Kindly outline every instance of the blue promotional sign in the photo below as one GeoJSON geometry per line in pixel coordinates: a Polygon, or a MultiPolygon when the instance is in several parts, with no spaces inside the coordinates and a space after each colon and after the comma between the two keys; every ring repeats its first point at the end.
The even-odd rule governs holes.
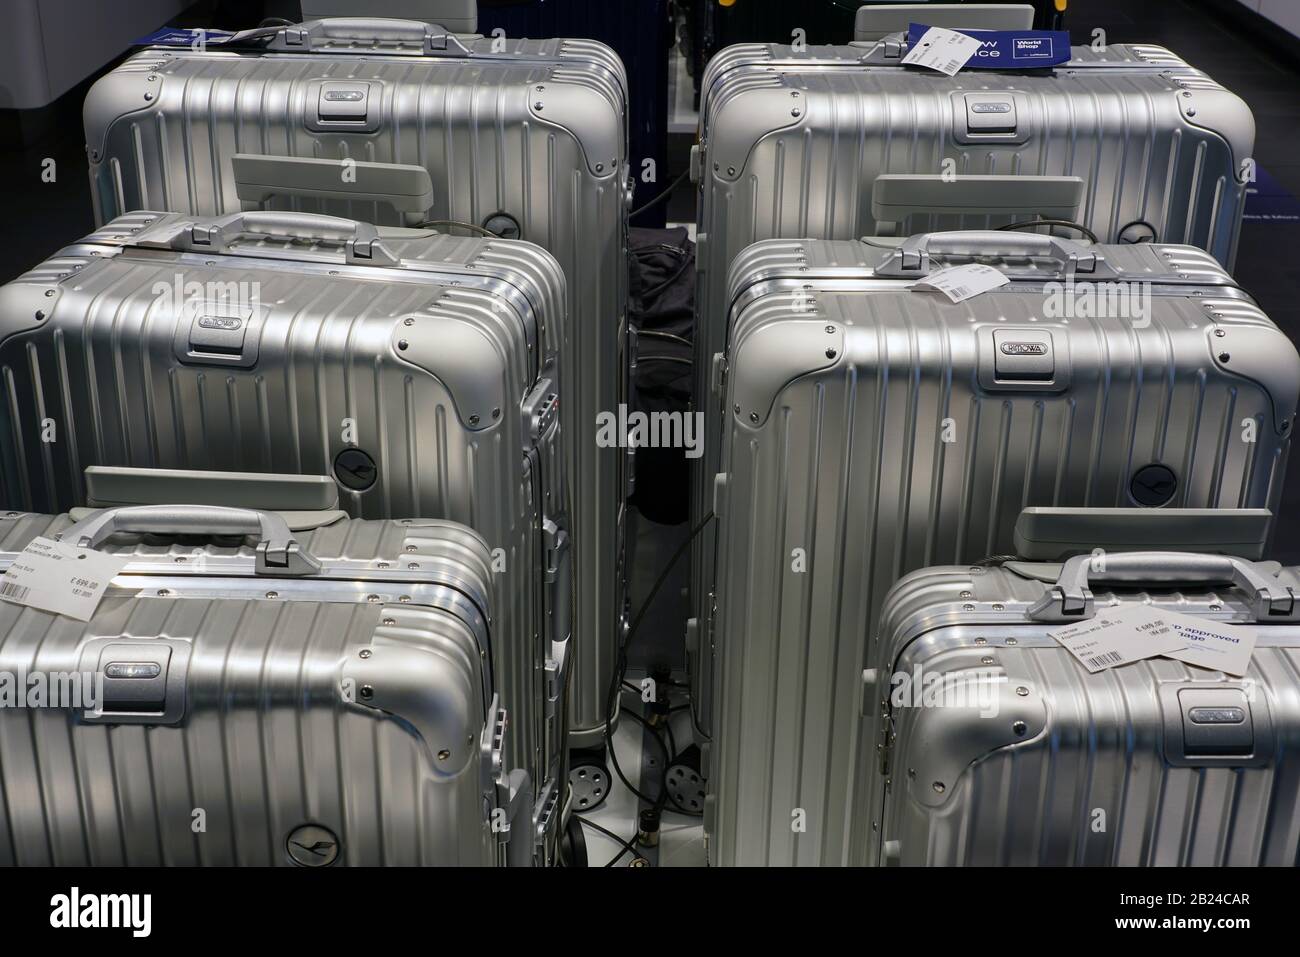
{"type": "MultiPolygon", "coordinates": [[[[1071,58],[1070,37],[1068,31],[1023,30],[1019,31],[971,30],[953,30],[979,40],[982,45],[965,64],[964,69],[1030,69],[1047,68],[1067,62],[1071,58]]],[[[930,26],[911,22],[908,33],[908,46],[913,49],[930,26]]]]}
{"type": "Polygon", "coordinates": [[[133,41],[133,46],[182,46],[187,47],[196,46],[219,45],[229,42],[236,34],[230,31],[199,29],[163,28],[153,33],[133,41]]]}

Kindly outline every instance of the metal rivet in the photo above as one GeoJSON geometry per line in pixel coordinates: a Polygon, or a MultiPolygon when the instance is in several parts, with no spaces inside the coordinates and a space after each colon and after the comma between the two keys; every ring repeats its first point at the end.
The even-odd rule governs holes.
{"type": "Polygon", "coordinates": [[[602,173],[604,169],[604,165],[600,163],[596,164],[596,173],[602,173]]]}
{"type": "Polygon", "coordinates": [[[997,611],[1003,611],[1005,607],[1004,605],[999,603],[992,604],[992,610],[997,611]]]}
{"type": "Polygon", "coordinates": [[[448,760],[451,756],[451,751],[447,749],[443,749],[438,752],[438,758],[440,761],[444,761],[448,760]]]}
{"type": "Polygon", "coordinates": [[[413,325],[415,321],[413,317],[409,317],[403,320],[403,324],[408,327],[413,325]]]}
{"type": "Polygon", "coordinates": [[[183,557],[178,557],[174,558],[174,563],[180,564],[188,562],[188,557],[181,556],[183,557]]]}
{"type": "Polygon", "coordinates": [[[1187,111],[1187,116],[1192,117],[1196,116],[1197,112],[1194,108],[1189,108],[1187,111]]]}
{"type": "Polygon", "coordinates": [[[973,642],[977,645],[987,645],[987,639],[982,637],[977,637],[973,642]]]}
{"type": "Polygon", "coordinates": [[[154,97],[154,94],[150,92],[146,92],[144,95],[144,99],[147,101],[151,101],[154,97]]]}
{"type": "Polygon", "coordinates": [[[800,116],[802,112],[797,108],[791,109],[791,115],[796,118],[800,116]]]}
{"type": "Polygon", "coordinates": [[[1219,362],[1226,363],[1230,360],[1230,354],[1223,352],[1218,355],[1219,362]]]}
{"type": "Polygon", "coordinates": [[[46,291],[44,295],[47,297],[52,297],[56,292],[52,289],[46,291]]]}
{"type": "Polygon", "coordinates": [[[359,657],[363,659],[368,659],[372,656],[373,652],[369,649],[362,649],[359,653],[359,657]]]}
{"type": "Polygon", "coordinates": [[[404,550],[409,553],[416,552],[418,547],[414,545],[406,545],[404,550]]]}
{"type": "Polygon", "coordinates": [[[977,607],[973,604],[968,603],[963,605],[963,611],[975,611],[977,607]]]}
{"type": "Polygon", "coordinates": [[[366,601],[369,603],[379,603],[381,599],[378,595],[372,594],[366,596],[366,601]]]}
{"type": "Polygon", "coordinates": [[[825,328],[825,332],[828,334],[834,334],[836,331],[836,327],[833,325],[827,325],[825,328]]]}
{"type": "Polygon", "coordinates": [[[45,313],[38,309],[35,313],[35,319],[38,321],[42,321],[45,317],[45,313]]]}
{"type": "Polygon", "coordinates": [[[749,416],[751,422],[756,423],[759,421],[759,414],[756,412],[751,412],[749,416]]]}
{"type": "Polygon", "coordinates": [[[398,341],[398,346],[399,350],[406,351],[409,347],[409,342],[404,339],[398,341]]]}
{"type": "Polygon", "coordinates": [[[398,597],[399,603],[408,603],[412,600],[409,595],[403,595],[398,597]]]}
{"type": "Polygon", "coordinates": [[[480,421],[480,416],[477,414],[471,414],[469,418],[469,423],[472,425],[478,425],[480,421]]]}
{"type": "Polygon", "coordinates": [[[168,597],[173,593],[168,589],[164,589],[157,590],[157,596],[162,597],[168,597]]]}
{"type": "Polygon", "coordinates": [[[370,685],[365,685],[360,690],[360,696],[365,699],[369,699],[373,697],[374,693],[374,689],[370,685]]]}
{"type": "Polygon", "coordinates": [[[537,111],[541,111],[545,108],[541,101],[537,101],[534,105],[534,107],[537,111]]]}
{"type": "Polygon", "coordinates": [[[834,348],[825,350],[825,354],[828,359],[833,359],[837,356],[837,352],[834,348]]]}
{"type": "Polygon", "coordinates": [[[1018,736],[1024,736],[1027,731],[1027,724],[1022,720],[1018,720],[1013,723],[1012,728],[1013,732],[1018,736]]]}
{"type": "Polygon", "coordinates": [[[376,566],[380,569],[386,569],[390,567],[390,563],[386,561],[379,561],[376,566]]]}
{"type": "Polygon", "coordinates": [[[741,410],[740,404],[736,404],[734,407],[734,411],[736,414],[740,414],[741,410]]]}
{"type": "Polygon", "coordinates": [[[279,597],[279,593],[275,591],[269,591],[264,594],[267,599],[275,599],[279,597]]]}
{"type": "Polygon", "coordinates": [[[959,594],[959,598],[964,599],[969,599],[973,597],[972,592],[968,591],[961,591],[959,594]]]}
{"type": "Polygon", "coordinates": [[[1216,612],[1222,610],[1222,605],[1218,604],[1211,604],[1208,610],[1216,612]]]}
{"type": "Polygon", "coordinates": [[[1016,695],[1023,697],[1029,696],[1030,692],[1028,688],[1023,686],[1016,687],[1016,695]]]}
{"type": "Polygon", "coordinates": [[[409,563],[407,567],[411,570],[418,570],[421,566],[417,563],[409,563]]]}
{"type": "Polygon", "coordinates": [[[390,617],[386,617],[382,619],[382,624],[386,626],[396,626],[396,619],[390,617]]]}
{"type": "Polygon", "coordinates": [[[1009,646],[1013,646],[1018,644],[1018,640],[1013,637],[1009,637],[1005,640],[1005,644],[1009,646]]]}
{"type": "Polygon", "coordinates": [[[992,656],[983,656],[981,659],[981,663],[985,665],[993,665],[995,662],[995,658],[992,656]]]}
{"type": "Polygon", "coordinates": [[[736,175],[736,171],[735,167],[728,167],[728,175],[732,176],[736,175]]]}
{"type": "Polygon", "coordinates": [[[1226,336],[1226,331],[1221,328],[1216,328],[1214,332],[1215,336],[1221,338],[1226,336]]]}
{"type": "Polygon", "coordinates": [[[937,793],[941,794],[945,792],[946,788],[945,784],[940,781],[935,781],[932,785],[933,790],[937,793]]]}
{"type": "Polygon", "coordinates": [[[499,419],[501,414],[501,410],[499,407],[493,409],[491,415],[494,420],[499,419]]]}

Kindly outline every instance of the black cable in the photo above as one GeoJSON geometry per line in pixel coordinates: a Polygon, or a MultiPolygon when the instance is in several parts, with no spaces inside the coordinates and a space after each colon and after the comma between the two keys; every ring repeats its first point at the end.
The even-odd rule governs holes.
{"type": "Polygon", "coordinates": [[[641,302],[651,301],[661,294],[681,277],[692,264],[693,260],[687,257],[681,264],[670,276],[648,290],[637,294],[641,302]]]}
{"type": "Polygon", "coordinates": [[[658,338],[676,342],[688,347],[694,348],[692,342],[684,337],[678,335],[657,330],[636,329],[636,333],[638,337],[643,337],[658,338]]]}
{"type": "Polygon", "coordinates": [[[642,206],[629,214],[629,218],[633,218],[651,208],[670,196],[677,186],[689,176],[689,169],[673,180],[662,192],[642,206]]]}
{"type": "Polygon", "coordinates": [[[674,764],[678,756],[677,744],[671,726],[671,720],[665,720],[663,727],[668,739],[670,748],[670,757],[669,764],[674,764]]]}
{"type": "Polygon", "coordinates": [[[294,21],[280,17],[269,17],[262,20],[258,25],[258,29],[276,26],[295,26],[294,21]]]}
{"type": "Polygon", "coordinates": [[[619,843],[623,849],[615,860],[603,866],[610,867],[625,854],[630,851],[635,856],[639,856],[637,849],[630,841],[624,839],[614,832],[579,815],[578,820],[583,824],[619,843]]]}
{"type": "Polygon", "coordinates": [[[451,220],[431,220],[420,223],[417,228],[431,228],[444,227],[465,229],[483,237],[496,239],[500,237],[483,227],[471,223],[451,220]]]}
{"type": "Polygon", "coordinates": [[[1062,219],[1040,219],[1008,224],[998,227],[1000,231],[1018,230],[1044,226],[1074,229],[1084,234],[1092,243],[1098,243],[1098,238],[1094,232],[1082,224],[1062,219]]]}

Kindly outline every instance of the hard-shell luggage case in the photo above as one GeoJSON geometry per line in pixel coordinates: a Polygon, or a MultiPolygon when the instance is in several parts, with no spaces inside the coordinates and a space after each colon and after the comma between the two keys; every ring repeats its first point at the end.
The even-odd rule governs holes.
{"type": "Polygon", "coordinates": [[[572,581],[561,430],[556,417],[560,345],[565,333],[564,282],[554,258],[529,243],[448,237],[425,230],[382,229],[338,218],[279,212],[240,213],[217,218],[143,212],[123,216],[0,289],[0,372],[7,386],[0,410],[0,499],[10,507],[52,514],[88,503],[84,468],[102,466],[332,475],[344,510],[359,518],[433,517],[466,523],[490,542],[497,579],[495,682],[513,725],[507,760],[541,788],[552,776],[563,747],[558,718],[544,713],[570,631],[572,581]]]}
{"type": "Polygon", "coordinates": [[[627,204],[630,200],[626,73],[612,50],[589,40],[457,36],[430,24],[397,20],[332,19],[258,31],[241,43],[142,49],[96,83],[87,97],[84,114],[97,223],[140,208],[216,216],[253,207],[327,213],[379,224],[455,221],[539,244],[557,257],[568,283],[570,326],[558,341],[569,375],[561,385],[559,413],[570,441],[565,452],[577,507],[569,531],[575,546],[575,573],[586,585],[577,598],[572,715],[575,736],[599,739],[624,605],[620,558],[629,448],[598,444],[597,417],[626,403],[627,204]]]}
{"type": "MultiPolygon", "coordinates": [[[[934,71],[900,65],[906,38],[894,34],[878,41],[839,46],[741,45],[724,50],[711,62],[703,86],[698,154],[691,164],[700,188],[695,394],[705,409],[708,441],[693,478],[693,516],[698,522],[707,511],[713,474],[717,473],[720,427],[709,394],[713,358],[727,342],[727,273],[737,254],[754,242],[779,237],[847,240],[890,233],[903,236],[942,229],[984,229],[1069,211],[1102,242],[1154,242],[1197,245],[1231,268],[1239,235],[1254,139],[1254,119],[1243,101],[1166,49],[1150,46],[1075,47],[1072,61],[1051,70],[1007,72],[971,68],[950,78],[934,71]]],[[[704,616],[714,537],[706,530],[693,552],[694,615],[704,616]]],[[[923,3],[913,19],[937,26],[983,25],[926,14],[923,3]]]]}
{"type": "Polygon", "coordinates": [[[1016,519],[1027,506],[1278,509],[1300,386],[1300,359],[1293,345],[1207,253],[1190,247],[1093,245],[1018,233],[959,233],[914,236],[895,249],[858,242],[768,241],[748,249],[732,270],[733,322],[725,369],[724,467],[715,484],[718,541],[715,621],[700,630],[694,673],[713,677],[693,690],[711,706],[710,859],[723,864],[844,863],[859,810],[850,800],[862,743],[858,732],[867,644],[888,589],[909,570],[1012,553],[1016,519]],[[974,259],[1002,270],[1013,282],[955,304],[940,293],[912,289],[918,279],[974,259]],[[796,808],[806,812],[803,831],[791,830],[796,808]]]}
{"type": "Polygon", "coordinates": [[[995,566],[929,568],[904,578],[888,597],[870,654],[867,717],[862,720],[851,858],[856,863],[957,865],[1296,866],[1300,858],[1300,572],[1222,555],[1137,552],[1107,555],[1103,572],[1088,553],[1056,565],[1016,562],[995,566]],[[1142,603],[1214,623],[1230,622],[1258,637],[1246,672],[1242,677],[1160,656],[1092,674],[1048,632],[1142,603]],[[964,693],[917,706],[894,675],[918,676],[964,693]]]}
{"type": "MultiPolygon", "coordinates": [[[[0,707],[0,862],[7,865],[463,865],[530,864],[534,858],[531,787],[525,771],[502,764],[502,740],[513,732],[513,716],[501,708],[490,665],[496,647],[494,585],[489,544],[464,526],[438,521],[360,521],[327,512],[318,527],[292,532],[278,513],[221,507],[176,505],[95,510],[76,517],[0,512],[0,573],[8,570],[37,537],[131,559],[110,583],[88,621],[0,600],[0,665],[23,704],[0,707]]],[[[22,597],[7,577],[3,595],[22,597]]]]}

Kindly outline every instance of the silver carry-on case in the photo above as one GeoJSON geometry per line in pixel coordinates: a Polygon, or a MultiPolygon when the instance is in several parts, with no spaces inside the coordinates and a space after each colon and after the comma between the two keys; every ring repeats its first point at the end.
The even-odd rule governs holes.
{"type": "MultiPolygon", "coordinates": [[[[513,716],[500,708],[492,677],[494,590],[489,543],[465,527],[443,521],[361,521],[326,512],[318,527],[292,532],[278,513],[221,507],[176,505],[103,509],[73,517],[0,513],[0,574],[24,560],[23,549],[37,537],[129,558],[87,621],[0,600],[0,668],[26,697],[39,687],[51,698],[0,709],[0,862],[9,865],[529,865],[540,856],[532,824],[532,787],[525,772],[501,761],[513,716]]],[[[24,597],[7,577],[3,595],[24,597]]]]}
{"type": "Polygon", "coordinates": [[[1300,579],[1296,569],[1220,555],[1138,552],[1105,554],[1104,572],[1088,553],[1054,565],[1021,562],[925,569],[903,578],[889,595],[870,652],[862,733],[851,858],[856,863],[953,865],[1296,866],[1300,859],[1300,579]],[[1091,674],[1049,631],[1140,604],[1256,632],[1247,672],[1241,677],[1159,656],[1091,674]],[[918,705],[904,685],[916,676],[946,692],[918,705]]]}
{"type": "Polygon", "coordinates": [[[529,243],[447,237],[424,230],[391,229],[310,214],[256,212],[213,218],[142,212],[122,217],[0,289],[0,369],[10,385],[0,412],[0,499],[11,507],[51,514],[87,504],[87,465],[333,475],[343,509],[357,518],[435,517],[469,524],[491,544],[497,581],[496,686],[514,725],[507,760],[541,788],[554,777],[563,745],[558,707],[573,591],[562,436],[556,413],[565,312],[563,278],[552,256],[529,243]]]}
{"type": "MultiPolygon", "coordinates": [[[[700,140],[691,166],[699,189],[694,395],[707,413],[704,450],[692,474],[692,521],[705,516],[718,466],[720,430],[709,399],[713,356],[724,348],[729,313],[728,274],[734,259],[751,243],[779,237],[845,240],[956,229],[984,229],[1042,217],[1077,221],[1090,228],[1102,243],[1155,242],[1198,245],[1231,269],[1243,213],[1255,133],[1252,113],[1242,100],[1165,49],[1144,45],[1112,45],[1101,51],[1076,46],[1071,62],[1047,71],[968,70],[953,77],[901,65],[905,39],[895,36],[866,43],[794,51],[789,45],[749,44],[724,49],[710,64],[701,85],[700,140]]],[[[693,553],[693,615],[705,615],[712,539],[706,531],[693,553]]],[[[935,26],[979,26],[964,9],[936,17],[920,6],[912,19],[935,26]]]]}
{"type": "Polygon", "coordinates": [[[621,581],[623,506],[630,477],[627,447],[598,443],[596,419],[626,403],[627,204],[630,200],[626,71],[614,52],[593,40],[460,36],[426,22],[341,17],[253,31],[242,44],[144,48],[98,81],[87,96],[84,114],[96,218],[100,224],[130,210],[155,209],[207,216],[258,208],[319,212],[390,226],[451,221],[540,244],[557,258],[568,282],[570,327],[558,341],[569,375],[561,385],[560,417],[570,439],[565,452],[577,506],[568,531],[575,545],[576,574],[586,584],[576,603],[572,728],[578,743],[598,741],[624,606],[621,581]]]}
{"type": "Polygon", "coordinates": [[[1188,247],[1095,245],[1003,231],[913,236],[898,247],[881,248],[860,242],[770,241],[750,247],[733,268],[733,321],[722,376],[726,417],[723,469],[713,487],[718,526],[715,620],[701,629],[693,658],[694,693],[711,711],[711,792],[706,818],[713,862],[749,864],[841,863],[858,809],[850,803],[866,645],[888,589],[909,570],[1012,552],[1016,519],[1027,506],[1278,509],[1300,387],[1300,358],[1291,342],[1206,252],[1188,247]],[[941,268],[974,261],[1000,269],[1012,282],[958,303],[913,286],[941,268]],[[791,831],[794,807],[810,815],[806,832],[791,831]]]}

